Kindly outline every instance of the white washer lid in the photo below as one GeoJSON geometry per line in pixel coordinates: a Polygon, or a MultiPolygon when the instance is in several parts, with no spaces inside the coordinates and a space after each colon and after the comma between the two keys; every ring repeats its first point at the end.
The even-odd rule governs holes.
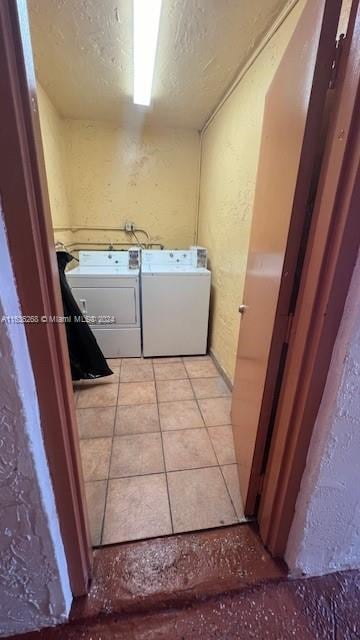
{"type": "Polygon", "coordinates": [[[206,276],[210,274],[210,270],[203,268],[198,268],[193,266],[185,265],[158,265],[154,264],[152,265],[144,265],[142,268],[142,274],[145,275],[180,275],[192,276],[190,275],[199,276],[206,276]]]}

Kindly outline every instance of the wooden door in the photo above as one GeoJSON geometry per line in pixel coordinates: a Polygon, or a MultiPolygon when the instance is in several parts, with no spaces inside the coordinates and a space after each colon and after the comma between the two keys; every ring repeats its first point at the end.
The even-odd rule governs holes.
{"type": "Polygon", "coordinates": [[[245,515],[253,515],[256,507],[256,498],[261,489],[262,467],[284,360],[286,356],[287,340],[303,242],[311,207],[313,173],[316,166],[321,138],[321,122],[332,71],[341,0],[308,0],[266,96],[261,146],[243,302],[232,406],[232,420],[241,491],[245,506],[245,515]]]}
{"type": "Polygon", "coordinates": [[[261,538],[274,556],[284,557],[300,485],[305,468],[308,451],[321,401],[360,246],[360,227],[359,220],[360,196],[360,1],[352,0],[351,5],[345,5],[344,15],[350,12],[348,25],[344,24],[346,35],[337,57],[337,69],[331,91],[333,107],[329,123],[304,263],[286,364],[281,389],[261,497],[257,516],[261,538]]]}

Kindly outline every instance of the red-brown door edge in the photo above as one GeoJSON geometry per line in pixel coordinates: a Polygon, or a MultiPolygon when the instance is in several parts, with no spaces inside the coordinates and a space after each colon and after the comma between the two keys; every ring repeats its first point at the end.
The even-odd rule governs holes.
{"type": "Polygon", "coordinates": [[[244,293],[244,300],[248,308],[240,326],[236,373],[234,382],[232,408],[232,421],[241,492],[246,516],[254,516],[258,503],[257,498],[262,479],[264,453],[271,435],[274,399],[277,393],[285,355],[289,324],[293,311],[294,289],[298,280],[299,264],[306,240],[305,235],[309,222],[310,202],[313,196],[315,178],[321,144],[323,114],[332,73],[337,30],[341,8],[341,0],[308,0],[304,7],[278,66],[266,95],[262,136],[244,293]],[[288,91],[293,82],[294,90],[288,91]]]}
{"type": "Polygon", "coordinates": [[[360,198],[360,22],[359,0],[353,0],[348,30],[338,71],[337,95],[328,133],[300,287],[289,344],[289,348],[260,502],[258,518],[261,537],[273,555],[283,557],[294,513],[311,437],[323,393],[331,358],[360,244],[360,225],[359,220],[360,198]]]}
{"type": "MultiPolygon", "coordinates": [[[[62,308],[41,139],[36,96],[36,87],[25,0],[1,0],[0,5],[0,150],[0,189],[4,218],[22,313],[29,316],[62,316],[62,308]]],[[[26,333],[36,386],[45,446],[53,485],[73,595],[78,596],[87,593],[91,571],[92,557],[84,496],[84,490],[65,330],[62,324],[26,324],[26,333]]]]}

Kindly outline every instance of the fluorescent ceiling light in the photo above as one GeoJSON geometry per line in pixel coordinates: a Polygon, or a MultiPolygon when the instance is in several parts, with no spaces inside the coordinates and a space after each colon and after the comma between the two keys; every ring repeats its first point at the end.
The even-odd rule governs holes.
{"type": "Polygon", "coordinates": [[[134,0],[133,4],[134,10],[134,103],[140,105],[149,106],[151,101],[151,95],[153,78],[159,28],[162,0],[134,0]]]}

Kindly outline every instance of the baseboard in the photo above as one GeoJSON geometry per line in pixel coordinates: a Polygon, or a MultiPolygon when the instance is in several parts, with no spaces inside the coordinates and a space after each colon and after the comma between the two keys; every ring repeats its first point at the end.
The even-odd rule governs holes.
{"type": "Polygon", "coordinates": [[[233,389],[233,384],[228,375],[218,361],[212,349],[210,347],[209,352],[209,353],[217,369],[223,378],[227,385],[230,391],[234,390],[233,389]]]}

